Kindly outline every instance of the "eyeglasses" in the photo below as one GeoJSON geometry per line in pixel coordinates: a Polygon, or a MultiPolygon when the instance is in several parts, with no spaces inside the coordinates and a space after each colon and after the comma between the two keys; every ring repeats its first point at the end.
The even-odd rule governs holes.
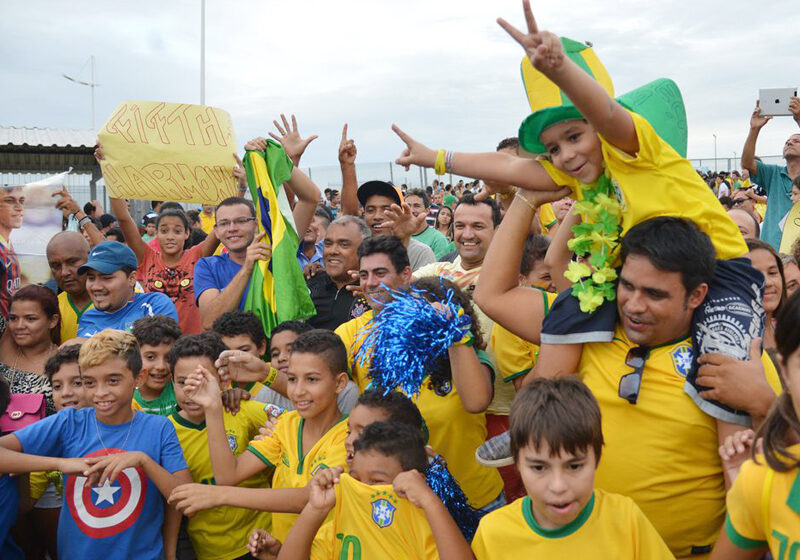
{"type": "Polygon", "coordinates": [[[233,220],[224,220],[216,222],[215,227],[222,229],[226,229],[234,225],[239,226],[243,226],[248,223],[257,219],[251,216],[252,217],[241,218],[237,218],[233,220]]]}
{"type": "Polygon", "coordinates": [[[744,204],[747,200],[748,199],[736,199],[734,200],[733,201],[733,206],[740,206],[744,204]]]}
{"type": "Polygon", "coordinates": [[[635,368],[632,372],[622,376],[619,383],[618,392],[619,396],[627,401],[631,404],[636,404],[637,402],[640,390],[643,370],[649,350],[647,347],[640,346],[631,348],[627,354],[625,362],[628,367],[635,368]]]}

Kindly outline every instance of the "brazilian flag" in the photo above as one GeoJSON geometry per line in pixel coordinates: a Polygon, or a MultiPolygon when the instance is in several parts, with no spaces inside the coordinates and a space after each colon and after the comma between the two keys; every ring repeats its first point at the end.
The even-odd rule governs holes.
{"type": "Polygon", "coordinates": [[[273,328],[283,321],[308,318],[316,313],[297,259],[299,240],[290,206],[282,186],[291,176],[293,165],[279,143],[267,139],[266,152],[248,151],[245,155],[244,162],[248,183],[256,211],[259,233],[266,231],[265,241],[271,243],[272,255],[270,262],[258,261],[253,271],[245,304],[245,310],[251,311],[261,319],[265,333],[268,338],[273,328]]]}

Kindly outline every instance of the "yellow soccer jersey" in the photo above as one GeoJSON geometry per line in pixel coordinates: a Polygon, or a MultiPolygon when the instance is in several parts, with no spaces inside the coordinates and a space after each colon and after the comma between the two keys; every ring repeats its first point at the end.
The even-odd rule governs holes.
{"type": "MultiPolygon", "coordinates": [[[[702,412],[684,390],[685,378],[691,364],[692,346],[689,337],[652,348],[646,360],[637,404],[633,405],[618,396],[620,378],[633,370],[624,365],[627,353],[635,345],[628,340],[622,328],[618,324],[614,340],[609,343],[585,344],[578,373],[597,399],[601,410],[605,446],[595,479],[596,487],[633,498],[677,557],[689,556],[693,547],[698,551],[713,545],[724,518],[725,496],[723,472],[718,453],[718,440],[714,418],[702,412]]],[[[774,370],[766,357],[765,368],[774,370]]]]}
{"type": "MultiPolygon", "coordinates": [[[[297,488],[305,486],[319,469],[346,465],[346,452],[344,444],[347,432],[346,414],[330,428],[303,457],[302,437],[304,420],[295,410],[283,414],[278,418],[273,437],[251,441],[247,449],[254,454],[267,465],[276,469],[271,483],[273,488],[297,488]]],[[[298,515],[287,513],[273,513],[273,534],[279,541],[284,541],[288,532],[298,515]]]]}
{"type": "Polygon", "coordinates": [[[658,533],[639,508],[630,498],[596,489],[591,499],[573,522],[557,529],[545,529],[538,524],[533,514],[530,497],[524,497],[483,517],[471,545],[477,560],[516,560],[522,558],[554,558],[572,559],[605,558],[617,560],[646,560],[670,559],[674,557],[658,533]]]}
{"type": "Polygon", "coordinates": [[[31,472],[29,476],[30,496],[33,500],[39,500],[44,494],[51,482],[55,485],[56,490],[60,497],[62,493],[62,484],[63,476],[61,472],[57,471],[38,471],[36,472],[31,472]]]}
{"type": "Polygon", "coordinates": [[[78,323],[81,317],[85,312],[93,307],[93,303],[90,301],[87,306],[82,309],[78,309],[72,301],[67,292],[63,292],[58,296],[59,312],[61,322],[60,327],[60,339],[62,343],[77,336],[78,323]]]}
{"type": "MultiPolygon", "coordinates": [[[[493,328],[490,343],[497,372],[504,382],[509,383],[515,379],[528,373],[537,362],[539,353],[539,346],[531,342],[521,338],[496,323],[493,328]]],[[[540,290],[543,296],[546,315],[558,295],[540,290]]]]}
{"type": "MultiPolygon", "coordinates": [[[[732,543],[743,549],[762,548],[768,546],[775,560],[795,560],[800,550],[800,474],[797,468],[786,472],[776,472],[768,467],[762,455],[758,457],[758,464],[750,460],[745,462],[727,497],[728,510],[724,528],[732,543]]],[[[794,445],[788,450],[796,457],[800,456],[800,445],[794,445]]]]}
{"type": "MultiPolygon", "coordinates": [[[[721,205],[712,191],[700,177],[689,161],[678,154],[671,146],[661,139],[647,120],[635,113],[631,113],[639,142],[639,151],[634,158],[620,151],[600,136],[605,164],[610,173],[622,211],[622,236],[634,226],[648,219],[661,216],[677,216],[691,220],[709,236],[716,250],[717,258],[723,260],[744,256],[747,252],[747,247],[737,227],[721,205]]],[[[582,190],[584,186],[575,178],[557,169],[549,161],[541,160],[542,165],[557,184],[572,187],[574,196],[579,200],[583,198],[582,190]]]]}
{"type": "Polygon", "coordinates": [[[311,560],[334,560],[381,559],[404,560],[438,560],[439,556],[432,532],[423,510],[396,495],[391,485],[365,485],[347,474],[341,474],[339,484],[335,485],[336,500],[331,519],[320,528],[312,546],[311,560]]]}
{"type": "Polygon", "coordinates": [[[362,337],[367,333],[364,329],[367,323],[374,317],[374,310],[369,310],[358,317],[340,325],[334,332],[341,338],[347,350],[348,363],[351,369],[350,374],[351,379],[355,382],[358,387],[360,393],[363,393],[370,382],[368,378],[369,369],[368,364],[362,365],[356,361],[354,357],[361,347],[361,343],[362,337]]]}
{"type": "MultiPolygon", "coordinates": [[[[247,543],[253,528],[264,528],[268,530],[271,526],[271,513],[224,506],[199,512],[189,519],[187,529],[195,554],[199,560],[231,560],[247,554],[247,543]]],[[[173,423],[194,483],[215,484],[209,453],[207,432],[205,423],[195,424],[183,418],[176,412],[168,417],[173,423]]],[[[235,416],[224,410],[224,424],[228,444],[235,455],[239,455],[247,449],[248,442],[259,433],[259,429],[268,419],[262,403],[242,401],[238,412],[235,416]]],[[[242,482],[237,486],[252,488],[268,488],[270,484],[269,472],[263,471],[242,482]]]]}
{"type": "MultiPolygon", "coordinates": [[[[429,435],[428,444],[446,459],[450,471],[459,483],[471,505],[477,508],[483,508],[498,497],[503,487],[502,479],[496,469],[482,466],[475,461],[475,450],[485,441],[487,433],[485,413],[472,414],[465,410],[455,385],[451,382],[441,391],[436,391],[430,387],[427,378],[422,384],[419,395],[412,397],[424,419],[429,435]]],[[[485,352],[477,350],[479,360],[493,370],[493,366],[485,352]]]]}
{"type": "Polygon", "coordinates": [[[546,235],[553,226],[558,222],[551,203],[547,203],[539,206],[539,220],[542,233],[546,235]]]}
{"type": "Polygon", "coordinates": [[[202,211],[199,213],[200,221],[200,227],[206,234],[210,234],[214,227],[215,223],[215,214],[207,215],[202,211]]]}

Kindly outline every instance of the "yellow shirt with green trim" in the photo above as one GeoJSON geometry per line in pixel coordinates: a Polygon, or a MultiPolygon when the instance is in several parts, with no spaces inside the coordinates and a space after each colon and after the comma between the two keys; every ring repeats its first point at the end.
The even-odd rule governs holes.
{"type": "Polygon", "coordinates": [[[416,560],[438,560],[439,556],[431,529],[423,510],[413,505],[407,500],[397,496],[391,485],[366,485],[347,474],[341,474],[339,483],[335,486],[336,504],[333,509],[331,519],[320,528],[312,545],[311,560],[368,559],[416,560]]]}
{"type": "Polygon", "coordinates": [[[363,338],[368,332],[365,328],[368,322],[374,317],[374,310],[369,310],[358,317],[344,323],[335,329],[334,331],[342,340],[347,350],[348,363],[350,367],[350,377],[357,385],[360,393],[363,393],[371,381],[368,377],[369,371],[369,366],[368,362],[362,365],[354,358],[361,346],[361,342],[363,338]]]}
{"type": "MultiPolygon", "coordinates": [[[[648,219],[661,216],[677,216],[691,220],[709,236],[716,250],[716,258],[723,260],[744,256],[747,252],[747,247],[741,234],[712,191],[686,158],[681,157],[668,143],[661,139],[647,120],[638,114],[631,112],[639,144],[639,152],[634,156],[621,152],[600,135],[603,157],[622,210],[622,237],[634,226],[648,219]]],[[[541,160],[542,165],[556,184],[572,187],[573,195],[579,200],[583,198],[584,185],[575,178],[557,169],[549,161],[541,160]]]]}
{"type": "MultiPolygon", "coordinates": [[[[746,550],[768,546],[775,560],[793,560],[800,557],[800,472],[797,467],[787,472],[778,472],[769,468],[763,456],[758,456],[758,463],[748,459],[742,466],[740,472],[727,496],[727,516],[725,522],[725,530],[732,543],[738,547],[746,550]]],[[[790,453],[796,457],[800,457],[800,443],[789,448],[790,453]]]]}
{"type": "MultiPolygon", "coordinates": [[[[345,442],[347,431],[346,415],[342,416],[315,444],[304,456],[302,443],[304,419],[295,411],[288,411],[279,416],[272,437],[251,441],[247,449],[267,465],[276,468],[271,482],[273,488],[297,488],[304,487],[320,469],[346,465],[346,455],[345,442]]],[[[273,513],[273,535],[283,542],[299,514],[285,513],[273,513]]]]}
{"type": "MultiPolygon", "coordinates": [[[[605,444],[595,479],[596,487],[633,498],[677,557],[688,556],[693,548],[711,547],[723,522],[725,510],[725,493],[723,471],[718,452],[718,440],[715,419],[701,410],[684,390],[685,378],[691,366],[693,352],[689,336],[651,348],[646,360],[637,403],[633,405],[618,395],[620,378],[633,370],[624,364],[628,351],[635,346],[618,323],[614,339],[610,342],[585,344],[578,374],[595,396],[600,406],[605,444]]],[[[765,370],[776,371],[765,354],[762,360],[765,370]]]]}
{"type": "MultiPolygon", "coordinates": [[[[426,378],[420,389],[420,393],[412,398],[422,415],[429,433],[428,443],[435,452],[443,456],[447,462],[450,471],[461,487],[473,507],[482,508],[498,498],[503,488],[502,479],[496,469],[482,466],[475,459],[475,450],[485,441],[487,434],[486,413],[470,413],[464,407],[459,394],[453,382],[449,382],[440,390],[434,390],[426,378]]],[[[476,349],[479,361],[493,370],[494,366],[486,353],[476,349]]]]}
{"type": "Polygon", "coordinates": [[[527,496],[482,517],[471,546],[477,560],[517,560],[521,558],[585,559],[592,558],[605,558],[617,560],[666,560],[674,557],[658,533],[632,499],[595,488],[592,496],[574,521],[557,529],[546,529],[541,527],[533,515],[531,498],[527,496]]]}
{"type": "Polygon", "coordinates": [[[93,308],[93,304],[91,301],[82,309],[78,309],[75,305],[67,292],[62,292],[58,297],[60,321],[60,339],[62,343],[77,336],[78,323],[82,315],[89,309],[93,308]]]}
{"type": "MultiPolygon", "coordinates": [[[[505,383],[510,383],[515,379],[525,375],[532,369],[538,360],[539,346],[512,333],[500,325],[495,323],[492,332],[490,343],[490,347],[493,351],[494,361],[497,373],[505,383]]],[[[543,294],[545,315],[549,312],[550,307],[558,295],[540,290],[543,294]]]]}
{"type": "MultiPolygon", "coordinates": [[[[271,528],[271,513],[233,507],[223,506],[199,512],[188,520],[187,531],[198,560],[231,560],[247,554],[247,543],[253,528],[271,528]]],[[[174,412],[169,418],[174,426],[193,480],[203,484],[215,484],[214,475],[209,453],[207,430],[205,422],[198,424],[193,423],[174,412]]],[[[242,401],[238,412],[235,416],[224,410],[224,424],[227,442],[234,455],[239,455],[245,451],[250,440],[259,434],[259,428],[267,422],[267,415],[263,404],[250,401],[242,401]]],[[[270,488],[270,472],[262,471],[238,484],[241,488],[270,488]]]]}
{"type": "Polygon", "coordinates": [[[539,221],[542,232],[542,234],[547,234],[552,227],[557,223],[557,219],[551,203],[547,203],[539,206],[539,221]]]}

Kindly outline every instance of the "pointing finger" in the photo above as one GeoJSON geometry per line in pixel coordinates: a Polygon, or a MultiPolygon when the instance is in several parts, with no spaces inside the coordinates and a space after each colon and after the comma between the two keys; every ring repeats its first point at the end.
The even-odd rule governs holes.
{"type": "Polygon", "coordinates": [[[395,124],[393,124],[392,129],[406,144],[410,144],[413,140],[403,131],[395,124]]]}
{"type": "Polygon", "coordinates": [[[529,0],[523,0],[523,8],[528,29],[529,33],[534,34],[538,34],[538,27],[537,25],[531,9],[529,0]]]}
{"type": "Polygon", "coordinates": [[[347,140],[348,125],[346,122],[343,127],[342,134],[342,142],[343,142],[347,140]]]}

